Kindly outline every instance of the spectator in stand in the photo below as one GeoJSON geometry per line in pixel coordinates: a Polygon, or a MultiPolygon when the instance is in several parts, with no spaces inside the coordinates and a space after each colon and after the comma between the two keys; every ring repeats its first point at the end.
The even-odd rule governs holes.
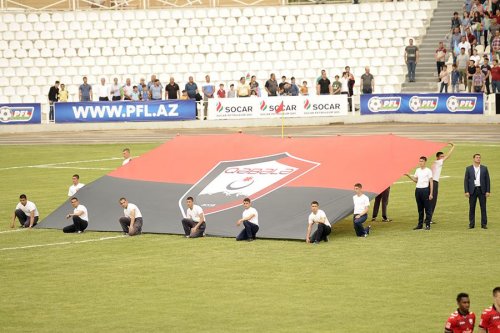
{"type": "Polygon", "coordinates": [[[55,84],[51,87],[50,87],[48,95],[49,105],[49,121],[53,121],[54,119],[54,107],[53,103],[57,102],[59,98],[59,81],[55,81],[55,84]]]}
{"type": "Polygon", "coordinates": [[[257,91],[253,90],[249,90],[251,91],[250,96],[251,97],[259,97],[257,93],[257,91]]]}
{"type": "Polygon", "coordinates": [[[300,88],[300,94],[304,96],[308,96],[309,95],[308,92],[307,81],[303,81],[302,87],[301,85],[300,88]]]}
{"type": "Polygon", "coordinates": [[[317,91],[317,95],[328,95],[332,93],[331,87],[330,86],[331,82],[330,81],[326,76],[326,72],[323,72],[322,70],[322,76],[318,81],[316,89],[317,91]]]}
{"type": "Polygon", "coordinates": [[[142,91],[142,86],[146,84],[145,81],[145,79],[144,78],[140,78],[140,81],[138,85],[137,86],[140,92],[142,91]]]}
{"type": "Polygon", "coordinates": [[[460,82],[464,84],[464,90],[466,89],[467,85],[467,66],[469,62],[469,55],[465,52],[465,48],[461,48],[461,53],[457,56],[457,60],[456,62],[460,76],[460,82]]]}
{"type": "Polygon", "coordinates": [[[455,28],[450,39],[450,50],[453,50],[453,62],[456,63],[456,58],[460,52],[460,48],[459,50],[458,45],[460,43],[462,35],[461,34],[459,28],[455,28]]]}
{"type": "Polygon", "coordinates": [[[134,101],[140,101],[141,99],[141,93],[138,88],[138,86],[134,85],[133,88],[133,90],[131,94],[131,100],[134,101]]]}
{"type": "Polygon", "coordinates": [[[227,97],[230,98],[234,98],[236,97],[236,93],[235,89],[234,84],[230,84],[230,89],[227,94],[227,97]]]}
{"type": "Polygon", "coordinates": [[[239,81],[239,82],[237,90],[237,95],[239,98],[248,97],[250,96],[250,87],[246,82],[245,77],[241,77],[239,81]]]}
{"type": "Polygon", "coordinates": [[[465,35],[461,37],[461,41],[458,45],[459,50],[460,49],[464,48],[466,52],[470,57],[471,53],[471,45],[468,41],[465,35]]]}
{"type": "Polygon", "coordinates": [[[464,10],[463,17],[460,21],[460,29],[462,33],[465,33],[466,29],[471,27],[471,20],[469,16],[469,12],[465,11],[464,10]]]}
{"type": "Polygon", "coordinates": [[[298,96],[299,94],[299,87],[297,86],[295,77],[291,77],[291,81],[290,86],[291,96],[298,96]]]}
{"type": "Polygon", "coordinates": [[[337,94],[341,94],[341,89],[342,85],[340,81],[339,80],[339,76],[337,75],[334,76],[335,80],[332,84],[332,94],[337,95],[337,94]]]}
{"type": "Polygon", "coordinates": [[[150,88],[150,92],[151,100],[162,100],[162,93],[163,89],[160,85],[160,82],[157,78],[154,83],[150,88]]]}
{"type": "Polygon", "coordinates": [[[354,75],[350,72],[350,68],[349,66],[345,66],[345,72],[347,73],[348,81],[348,87],[349,99],[348,97],[349,104],[349,108],[352,112],[352,97],[354,94],[354,90],[355,80],[354,75]]]}
{"type": "Polygon", "coordinates": [[[450,76],[448,70],[447,71],[447,66],[443,66],[442,70],[439,76],[441,81],[440,93],[444,93],[442,92],[448,93],[448,88],[449,80],[450,76]]]}
{"type": "Polygon", "coordinates": [[[221,83],[219,87],[219,91],[218,89],[217,94],[218,98],[224,98],[226,97],[226,93],[224,89],[224,84],[221,83]]]}
{"type": "MultiPolygon", "coordinates": [[[[482,24],[482,15],[477,11],[475,11],[473,17],[471,21],[471,28],[476,40],[478,46],[479,45],[481,44],[480,39],[481,41],[481,33],[483,29],[482,24]]],[[[470,39],[469,34],[468,36],[469,41],[473,46],[473,44],[470,39]]]]}
{"type": "Polygon", "coordinates": [[[492,41],[491,43],[492,53],[495,58],[497,60],[500,54],[500,31],[498,30],[495,31],[495,36],[492,41]]]}
{"type": "Polygon", "coordinates": [[[406,46],[405,51],[405,62],[407,65],[409,82],[415,82],[415,74],[416,66],[418,62],[419,58],[419,54],[418,47],[414,45],[413,44],[413,39],[409,39],[409,46],[406,46]]]}
{"type": "Polygon", "coordinates": [[[491,77],[491,68],[489,64],[489,60],[487,55],[484,55],[483,65],[481,66],[481,70],[485,77],[485,84],[486,92],[488,95],[492,92],[490,91],[491,77]]]}
{"type": "Polygon", "coordinates": [[[165,98],[171,100],[179,99],[180,97],[180,88],[179,86],[175,81],[173,77],[170,77],[169,82],[166,86],[165,91],[165,98]]]}
{"type": "Polygon", "coordinates": [[[464,3],[464,7],[463,5],[464,11],[469,12],[471,11],[472,0],[465,0],[464,3]]]}
{"type": "Polygon", "coordinates": [[[268,94],[268,96],[277,96],[278,84],[274,73],[273,73],[270,75],[270,79],[266,81],[265,87],[266,91],[268,94]]]}
{"type": "Polygon", "coordinates": [[[185,89],[190,100],[191,99],[196,99],[196,95],[199,94],[198,88],[196,82],[195,84],[194,80],[192,76],[189,76],[188,81],[185,86],[185,89]]]}
{"type": "Polygon", "coordinates": [[[155,85],[154,84],[157,78],[156,79],[156,75],[152,74],[154,75],[151,75],[151,80],[152,81],[148,82],[147,87],[148,85],[148,90],[151,90],[151,87],[155,85]]]}
{"type": "Polygon", "coordinates": [[[473,91],[472,87],[473,83],[472,81],[473,77],[476,72],[476,66],[473,60],[469,60],[469,63],[467,67],[467,90],[469,93],[473,91]]]}
{"type": "Polygon", "coordinates": [[[132,79],[128,78],[126,79],[126,83],[122,88],[124,98],[122,99],[127,100],[131,100],[131,94],[133,90],[133,86],[131,84],[131,80],[132,79]]]}
{"type": "Polygon", "coordinates": [[[475,49],[473,49],[473,53],[470,57],[469,59],[474,61],[475,65],[480,65],[481,59],[481,58],[478,54],[477,50],[475,49]]]}
{"type": "Polygon", "coordinates": [[[259,85],[257,81],[256,80],[256,76],[254,75],[250,77],[252,78],[251,79],[249,84],[251,91],[255,91],[257,96],[259,96],[259,85]]]}
{"type": "MultiPolygon", "coordinates": [[[[349,78],[347,72],[343,72],[342,74],[342,78],[340,79],[341,89],[341,94],[345,94],[349,96],[348,84],[349,78]]],[[[349,112],[351,112],[351,109],[349,104],[349,112]]],[[[349,99],[348,100],[349,102],[349,99]]]]}
{"type": "Polygon", "coordinates": [[[140,97],[142,101],[148,101],[152,98],[150,98],[150,93],[147,88],[147,86],[148,85],[144,84],[140,87],[137,88],[139,89],[141,94],[140,97]]]}
{"type": "Polygon", "coordinates": [[[214,97],[215,89],[215,85],[212,85],[214,84],[210,82],[210,77],[211,76],[207,75],[205,77],[206,81],[204,85],[202,87],[204,106],[204,118],[206,121],[207,115],[208,103],[208,99],[212,99],[214,97]]]}
{"type": "Polygon", "coordinates": [[[492,92],[495,93],[500,93],[500,67],[497,59],[494,59],[493,62],[493,66],[491,69],[492,88],[492,92]]]}
{"type": "Polygon", "coordinates": [[[476,36],[475,37],[475,32],[473,33],[469,30],[471,29],[467,29],[466,32],[466,41],[469,42],[471,48],[470,52],[472,53],[472,51],[478,44],[478,40],[476,36]]]}
{"type": "Polygon", "coordinates": [[[458,93],[459,91],[460,78],[460,74],[457,68],[457,64],[453,64],[452,67],[451,77],[452,89],[452,93],[458,93]]]}
{"type": "Polygon", "coordinates": [[[180,100],[189,100],[189,98],[188,94],[186,90],[183,90],[181,95],[180,100]]]}
{"type": "Polygon", "coordinates": [[[280,94],[283,96],[292,96],[292,91],[291,84],[287,82],[283,87],[283,92],[280,94]]]}
{"type": "Polygon", "coordinates": [[[114,83],[111,87],[111,91],[112,99],[113,101],[117,101],[121,100],[123,96],[123,92],[118,82],[118,78],[114,78],[114,83]]]}
{"type": "Polygon", "coordinates": [[[105,78],[101,78],[101,83],[98,87],[98,95],[99,101],[109,101],[110,92],[110,88],[107,84],[106,86],[105,78]]]}
{"type": "Polygon", "coordinates": [[[68,102],[68,92],[65,88],[65,85],[63,84],[60,85],[61,89],[59,91],[59,102],[68,102]]]}
{"type": "Polygon", "coordinates": [[[480,0],[474,0],[474,1],[471,8],[470,12],[473,16],[474,19],[474,17],[476,12],[481,16],[485,15],[484,14],[484,8],[480,2],[478,1],[480,0]]]}
{"type": "Polygon", "coordinates": [[[87,82],[87,77],[83,77],[83,84],[80,85],[79,90],[79,99],[81,102],[88,101],[93,101],[92,88],[87,82]]]}
{"type": "Polygon", "coordinates": [[[485,84],[485,76],[481,70],[480,66],[476,66],[475,71],[475,72],[472,77],[473,88],[473,92],[479,93],[484,92],[485,84]]]}
{"type": "Polygon", "coordinates": [[[491,13],[496,13],[497,9],[500,9],[500,2],[497,0],[491,0],[491,13]]]}
{"type": "Polygon", "coordinates": [[[370,69],[367,65],[367,67],[365,67],[365,73],[361,76],[360,91],[364,94],[372,94],[374,90],[374,79],[373,75],[370,73],[370,69]]]}
{"type": "Polygon", "coordinates": [[[483,18],[483,31],[484,41],[484,45],[485,49],[489,44],[488,39],[488,31],[489,31],[491,27],[491,23],[490,14],[489,12],[485,12],[485,14],[483,18]]]}
{"type": "Polygon", "coordinates": [[[436,50],[435,55],[437,70],[437,75],[439,76],[441,72],[443,67],[445,67],[446,57],[446,53],[447,51],[445,47],[444,46],[443,42],[439,42],[439,45],[437,49],[436,50]]]}
{"type": "Polygon", "coordinates": [[[451,19],[451,31],[452,31],[456,28],[460,28],[461,24],[461,23],[458,12],[454,12],[453,17],[451,19]]]}
{"type": "Polygon", "coordinates": [[[279,93],[281,96],[284,92],[284,88],[286,84],[288,84],[286,80],[286,76],[282,76],[282,81],[283,82],[279,83],[279,93]]]}

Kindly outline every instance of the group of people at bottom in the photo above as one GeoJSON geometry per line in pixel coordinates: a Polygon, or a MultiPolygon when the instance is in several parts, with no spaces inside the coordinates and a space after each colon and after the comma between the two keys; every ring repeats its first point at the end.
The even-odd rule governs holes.
{"type": "MultiPolygon", "coordinates": [[[[331,231],[331,225],[324,211],[320,209],[318,201],[312,201],[311,206],[311,212],[308,218],[308,224],[305,242],[317,244],[322,241],[327,241],[331,231]],[[314,224],[318,225],[316,231],[311,235],[314,224]]],[[[186,202],[187,209],[185,215],[181,222],[186,238],[205,237],[206,221],[203,210],[199,205],[195,205],[193,197],[187,197],[186,202]]],[[[367,220],[370,203],[369,198],[362,191],[362,185],[358,182],[354,187],[355,194],[353,197],[354,207],[353,224],[357,237],[367,237],[370,232],[370,225],[366,229],[362,224],[367,220]]],[[[244,198],[243,203],[243,209],[242,218],[236,221],[236,226],[244,226],[236,238],[237,241],[252,241],[256,239],[257,232],[259,231],[258,212],[252,205],[251,198],[244,198]]],[[[142,234],[143,220],[142,214],[137,205],[128,202],[126,198],[119,198],[119,203],[123,209],[124,215],[118,219],[124,234],[130,236],[142,234]]],[[[11,225],[13,228],[16,217],[23,228],[32,228],[38,224],[39,214],[35,204],[27,199],[26,194],[20,194],[20,201],[16,207],[11,225]]],[[[89,220],[87,208],[79,202],[78,197],[72,196],[70,202],[74,210],[66,215],[66,219],[73,219],[71,224],[63,228],[63,233],[82,233],[88,226],[89,220]]]]}
{"type": "MultiPolygon", "coordinates": [[[[460,333],[473,332],[477,315],[470,311],[470,299],[468,293],[459,293],[456,299],[458,308],[449,317],[445,325],[444,333],[460,333]]],[[[480,319],[479,328],[479,333],[500,333],[500,286],[494,288],[492,292],[493,296],[493,304],[482,312],[480,319]]]]}

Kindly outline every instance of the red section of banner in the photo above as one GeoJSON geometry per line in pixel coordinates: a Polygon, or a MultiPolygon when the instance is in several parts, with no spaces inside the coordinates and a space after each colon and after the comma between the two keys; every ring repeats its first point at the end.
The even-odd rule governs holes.
{"type": "Polygon", "coordinates": [[[196,136],[180,136],[133,160],[128,164],[108,174],[113,177],[156,182],[186,184],[195,184],[220,162],[253,159],[286,152],[296,158],[318,163],[317,167],[286,184],[287,187],[313,187],[347,189],[352,189],[354,183],[362,183],[365,191],[379,193],[407,172],[416,167],[420,156],[431,156],[447,144],[443,143],[412,139],[390,135],[366,136],[344,136],[313,138],[290,138],[286,139],[239,134],[226,135],[196,136]]]}

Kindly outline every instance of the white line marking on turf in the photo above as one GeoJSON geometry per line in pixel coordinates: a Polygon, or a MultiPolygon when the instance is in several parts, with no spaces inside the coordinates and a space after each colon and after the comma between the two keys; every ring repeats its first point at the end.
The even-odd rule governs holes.
{"type": "Polygon", "coordinates": [[[17,250],[22,249],[26,249],[44,247],[55,246],[62,245],[77,244],[92,242],[108,240],[113,239],[122,238],[126,237],[123,234],[119,236],[101,237],[101,238],[85,240],[70,242],[71,241],[64,242],[41,244],[22,246],[16,247],[0,248],[0,251],[17,250]]]}
{"type": "Polygon", "coordinates": [[[75,164],[80,163],[97,162],[115,160],[119,160],[122,158],[115,157],[111,157],[113,158],[97,159],[91,160],[73,161],[65,162],[53,163],[41,164],[37,165],[19,166],[0,168],[0,170],[9,170],[13,169],[30,168],[46,168],[55,167],[63,165],[75,164]]]}
{"type": "MultiPolygon", "coordinates": [[[[393,184],[401,184],[410,183],[414,183],[413,181],[409,180],[410,181],[404,181],[396,182],[393,184]]],[[[440,179],[446,178],[450,178],[452,176],[441,176],[440,179]]]]}
{"type": "Polygon", "coordinates": [[[21,231],[28,230],[24,228],[21,229],[10,230],[4,231],[0,231],[0,234],[5,233],[19,232],[21,231]]]}

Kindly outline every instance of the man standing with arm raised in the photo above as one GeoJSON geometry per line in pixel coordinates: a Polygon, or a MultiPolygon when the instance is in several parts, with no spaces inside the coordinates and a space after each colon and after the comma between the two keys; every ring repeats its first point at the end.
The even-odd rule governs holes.
{"type": "MultiPolygon", "coordinates": [[[[433,193],[432,191],[433,198],[431,201],[431,213],[434,217],[434,213],[437,202],[438,195],[439,183],[441,173],[444,162],[450,157],[456,145],[450,142],[449,144],[451,147],[450,151],[446,155],[441,151],[436,153],[436,159],[433,163],[431,167],[432,174],[433,178],[433,193]]],[[[433,220],[431,223],[435,223],[433,220]]]]}
{"type": "Polygon", "coordinates": [[[416,183],[415,195],[419,217],[418,218],[418,225],[412,230],[419,230],[423,228],[424,216],[424,210],[425,212],[425,221],[426,225],[425,230],[430,230],[430,224],[432,217],[431,207],[431,203],[433,190],[433,183],[432,172],[429,168],[425,167],[427,159],[425,156],[421,156],[419,160],[419,167],[415,172],[414,177],[408,174],[404,174],[409,178],[416,183]]]}
{"type": "Polygon", "coordinates": [[[481,155],[477,153],[473,155],[473,164],[466,168],[464,180],[464,187],[465,197],[469,198],[469,229],[473,229],[475,226],[475,211],[477,200],[479,200],[481,211],[481,226],[483,229],[487,229],[487,221],[486,198],[490,196],[490,179],[487,166],[481,165],[481,155]]]}

